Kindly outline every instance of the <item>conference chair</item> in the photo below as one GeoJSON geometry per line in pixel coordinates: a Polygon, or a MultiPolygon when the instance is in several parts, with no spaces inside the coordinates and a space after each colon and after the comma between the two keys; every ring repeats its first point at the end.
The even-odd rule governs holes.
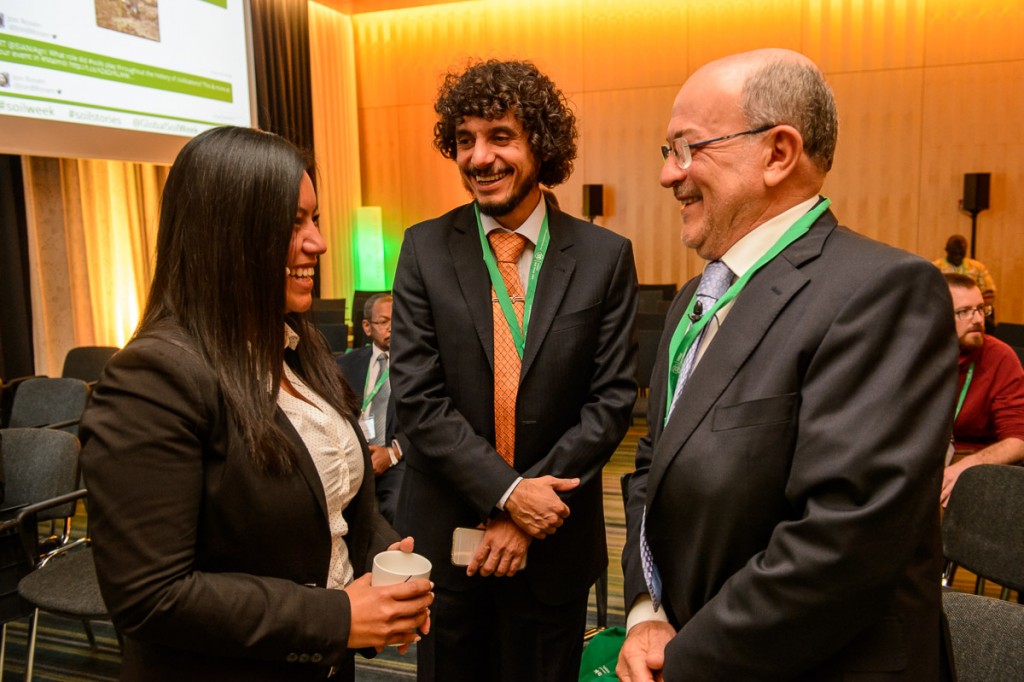
{"type": "MultiPolygon", "coordinates": [[[[35,569],[21,579],[17,587],[18,594],[32,609],[27,638],[25,680],[29,682],[33,676],[39,613],[43,611],[57,616],[81,621],[92,650],[97,650],[97,643],[90,622],[94,620],[109,620],[109,614],[101,595],[89,535],[85,536],[45,553],[35,564],[35,569]]],[[[30,538],[42,515],[53,508],[85,498],[86,490],[80,489],[57,498],[26,507],[18,515],[19,532],[30,538]]],[[[38,556],[38,552],[32,547],[26,549],[28,561],[38,556]]]]}
{"type": "Polygon", "coordinates": [[[982,596],[952,591],[943,591],[943,608],[949,625],[953,654],[958,682],[1016,682],[1024,679],[1024,606],[982,596]]]}
{"type": "Polygon", "coordinates": [[[943,575],[943,586],[951,587],[956,567],[963,566],[977,575],[975,594],[984,595],[985,580],[990,580],[1002,587],[1001,599],[1008,599],[1010,590],[1024,591],[1024,511],[1024,468],[1006,465],[978,465],[965,470],[959,477],[952,491],[942,522],[943,549],[947,562],[943,575]]]}
{"type": "Polygon", "coordinates": [[[675,283],[655,284],[644,284],[642,283],[638,285],[638,291],[642,293],[646,291],[657,291],[661,299],[664,300],[670,301],[674,298],[677,291],[677,287],[675,283]]]}
{"type": "Polygon", "coordinates": [[[89,395],[89,387],[84,380],[73,378],[53,378],[43,377],[28,380],[22,383],[15,395],[8,426],[12,428],[32,427],[64,430],[74,435],[78,433],[78,424],[84,411],[89,395]]]}
{"type": "Polygon", "coordinates": [[[993,335],[997,338],[1012,346],[1024,347],[1024,324],[1004,322],[1000,322],[995,327],[993,335]]]}
{"type": "Polygon", "coordinates": [[[638,386],[638,396],[632,412],[631,419],[646,418],[649,404],[649,391],[652,374],[657,355],[657,351],[662,331],[658,330],[641,329],[638,333],[638,363],[636,373],[636,378],[638,386]]]}
{"type": "Polygon", "coordinates": [[[345,324],[345,309],[346,299],[342,298],[336,299],[325,299],[315,298],[312,303],[311,314],[311,318],[316,325],[327,324],[345,324]]]}
{"type": "Polygon", "coordinates": [[[10,416],[14,398],[19,387],[26,381],[37,378],[43,378],[38,375],[27,375],[13,378],[0,383],[0,428],[7,428],[9,424],[10,416]]]}
{"type": "Polygon", "coordinates": [[[336,356],[342,354],[346,351],[348,344],[348,325],[341,323],[325,323],[317,322],[315,326],[325,339],[331,352],[336,356]]]}
{"type": "MultiPolygon", "coordinates": [[[[32,570],[44,547],[59,545],[53,538],[40,535],[38,526],[27,526],[19,522],[18,515],[33,505],[62,496],[77,489],[80,443],[76,437],[63,431],[31,428],[0,429],[0,460],[5,481],[3,502],[0,511],[0,622],[0,673],[2,673],[6,639],[6,622],[32,614],[32,607],[22,600],[17,591],[18,582],[32,570]]],[[[70,527],[69,519],[74,513],[74,503],[69,501],[40,511],[35,517],[38,522],[66,519],[65,528],[70,527]]]]}
{"type": "Polygon", "coordinates": [[[79,379],[93,385],[100,377],[107,362],[120,348],[108,346],[83,346],[70,349],[65,357],[61,377],[79,379]]]}

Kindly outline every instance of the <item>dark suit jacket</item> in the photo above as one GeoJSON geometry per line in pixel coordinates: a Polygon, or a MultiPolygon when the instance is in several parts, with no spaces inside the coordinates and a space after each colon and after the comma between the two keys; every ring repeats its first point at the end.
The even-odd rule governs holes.
{"type": "MultiPolygon", "coordinates": [[[[350,616],[348,596],[341,590],[325,590],[331,545],[324,489],[313,461],[285,415],[278,409],[275,419],[302,454],[296,472],[276,478],[261,474],[252,467],[240,436],[226,413],[215,375],[179,327],[163,323],[133,341],[108,364],[82,420],[82,462],[90,497],[90,525],[101,588],[115,625],[125,636],[122,680],[290,680],[323,678],[331,665],[342,667],[341,679],[350,679],[352,657],[347,645],[350,616]]],[[[374,510],[372,472],[364,444],[365,477],[345,514],[350,529],[346,541],[357,577],[367,570],[374,555],[399,537],[374,510]]]]}
{"type": "Polygon", "coordinates": [[[494,449],[493,380],[493,333],[491,285],[484,263],[472,203],[406,230],[395,281],[392,347],[392,387],[398,402],[398,418],[410,443],[396,527],[416,538],[417,547],[433,561],[432,579],[447,589],[462,589],[472,584],[464,569],[450,565],[452,533],[457,526],[474,526],[486,519],[517,476],[581,477],[580,487],[563,496],[572,514],[553,536],[531,542],[525,574],[536,597],[555,605],[584,593],[608,563],[602,505],[601,470],[624,435],[636,395],[636,343],[634,327],[637,282],[631,246],[627,239],[548,207],[550,244],[540,275],[525,348],[517,404],[515,468],[509,467],[494,449]]]}
{"type": "Polygon", "coordinates": [[[627,495],[628,538],[623,557],[626,608],[645,590],[638,543],[641,513],[647,504],[647,529],[653,556],[663,578],[667,612],[679,632],[666,648],[665,680],[935,680],[940,679],[940,591],[939,493],[954,401],[957,349],[947,288],[939,272],[928,262],[839,228],[831,211],[748,282],[685,386],[675,412],[664,429],[668,341],[696,287],[696,279],[683,288],[671,308],[653,372],[649,416],[650,434],[641,440],[627,495]]]}

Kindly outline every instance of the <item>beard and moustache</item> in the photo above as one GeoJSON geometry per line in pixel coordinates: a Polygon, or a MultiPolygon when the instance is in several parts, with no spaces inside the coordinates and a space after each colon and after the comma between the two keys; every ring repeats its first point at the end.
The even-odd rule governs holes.
{"type": "MultiPolygon", "coordinates": [[[[520,178],[513,186],[511,191],[505,198],[486,203],[476,198],[479,209],[482,214],[495,218],[499,218],[508,215],[525,199],[538,184],[539,168],[534,168],[532,173],[528,176],[520,178]]],[[[491,175],[495,172],[490,168],[473,170],[472,175],[491,175]]],[[[468,179],[462,175],[463,185],[470,194],[475,196],[473,189],[468,179]]]]}
{"type": "Polygon", "coordinates": [[[984,325],[973,325],[959,337],[959,345],[961,354],[967,354],[976,350],[982,347],[984,343],[984,325]]]}

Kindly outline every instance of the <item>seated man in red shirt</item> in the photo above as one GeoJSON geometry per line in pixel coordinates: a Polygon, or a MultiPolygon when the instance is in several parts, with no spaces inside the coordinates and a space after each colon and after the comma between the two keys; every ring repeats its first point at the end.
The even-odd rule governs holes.
{"type": "Polygon", "coordinates": [[[972,451],[945,468],[940,502],[945,506],[958,477],[965,469],[978,464],[1011,464],[1024,462],[1024,370],[1012,347],[995,338],[984,334],[985,317],[991,314],[991,306],[985,302],[974,278],[954,273],[946,273],[946,278],[952,298],[960,347],[959,372],[959,397],[953,433],[956,452],[972,451]]]}

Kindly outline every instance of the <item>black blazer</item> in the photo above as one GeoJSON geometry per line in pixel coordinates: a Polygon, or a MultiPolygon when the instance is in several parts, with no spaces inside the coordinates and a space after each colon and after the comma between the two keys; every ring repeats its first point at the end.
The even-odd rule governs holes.
{"type": "MultiPolygon", "coordinates": [[[[275,478],[255,472],[226,410],[214,374],[180,328],[165,322],[127,344],[108,364],[82,420],[82,463],[90,497],[90,523],[101,590],[117,629],[125,635],[122,680],[289,680],[325,678],[330,665],[341,667],[340,680],[352,677],[352,654],[346,647],[350,617],[348,596],[341,590],[325,590],[330,554],[330,537],[325,496],[319,475],[298,434],[279,409],[274,418],[303,454],[295,473],[275,478]]],[[[358,494],[344,513],[349,525],[347,544],[356,576],[367,571],[374,555],[399,537],[374,510],[373,476],[364,442],[365,472],[358,494]]]]}
{"type": "Polygon", "coordinates": [[[572,514],[553,536],[531,543],[526,576],[535,595],[546,603],[560,604],[588,589],[607,564],[600,471],[626,432],[635,395],[636,336],[634,328],[637,282],[631,246],[627,239],[548,207],[550,245],[540,273],[524,354],[517,404],[515,468],[509,467],[494,449],[493,386],[493,332],[491,286],[484,262],[473,208],[471,203],[406,231],[395,279],[392,348],[392,387],[402,428],[410,443],[396,526],[416,538],[417,548],[433,561],[432,579],[448,589],[465,589],[474,580],[449,562],[454,527],[476,525],[486,519],[517,476],[581,477],[581,486],[563,496],[572,514]]]}
{"type": "Polygon", "coordinates": [[[672,304],[654,368],[650,395],[649,434],[641,439],[627,497],[628,537],[623,557],[626,607],[645,589],[638,540],[644,506],[652,554],[663,579],[667,613],[679,632],[666,648],[665,680],[941,680],[939,495],[945,450],[949,441],[956,377],[957,346],[947,288],[938,270],[926,261],[840,228],[830,211],[747,283],[683,390],[676,411],[665,428],[668,341],[696,288],[697,280],[689,281],[672,304]]]}

